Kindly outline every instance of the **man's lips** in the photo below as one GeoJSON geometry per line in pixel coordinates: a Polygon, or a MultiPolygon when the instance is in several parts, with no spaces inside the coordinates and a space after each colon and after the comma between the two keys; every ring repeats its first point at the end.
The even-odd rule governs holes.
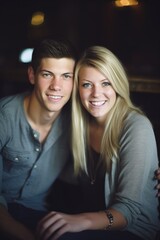
{"type": "Polygon", "coordinates": [[[61,99],[62,97],[63,96],[52,95],[48,95],[49,98],[56,99],[61,99]]]}
{"type": "Polygon", "coordinates": [[[47,94],[48,99],[52,101],[60,101],[63,97],[64,96],[56,95],[47,94]]]}
{"type": "Polygon", "coordinates": [[[90,104],[94,106],[100,106],[104,105],[106,101],[90,101],[90,104]]]}

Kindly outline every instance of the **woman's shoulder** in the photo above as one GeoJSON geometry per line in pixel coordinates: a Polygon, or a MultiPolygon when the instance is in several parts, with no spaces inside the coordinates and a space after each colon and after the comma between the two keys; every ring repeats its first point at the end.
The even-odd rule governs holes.
{"type": "Polygon", "coordinates": [[[124,122],[124,127],[126,126],[130,127],[128,126],[136,126],[140,128],[148,127],[148,126],[152,127],[152,124],[149,118],[144,114],[139,113],[135,111],[131,111],[133,112],[130,112],[124,122]]]}
{"type": "Polygon", "coordinates": [[[137,139],[143,138],[143,139],[147,137],[148,138],[153,137],[154,135],[153,127],[151,122],[147,116],[134,111],[130,113],[129,114],[125,120],[123,126],[120,139],[123,141],[123,140],[127,138],[128,139],[134,138],[137,139]]]}

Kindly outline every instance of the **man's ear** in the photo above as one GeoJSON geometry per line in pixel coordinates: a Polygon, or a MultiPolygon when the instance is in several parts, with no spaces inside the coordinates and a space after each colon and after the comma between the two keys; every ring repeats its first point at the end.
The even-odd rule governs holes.
{"type": "Polygon", "coordinates": [[[28,77],[31,84],[34,85],[35,83],[35,75],[34,70],[32,66],[29,66],[28,69],[28,77]]]}

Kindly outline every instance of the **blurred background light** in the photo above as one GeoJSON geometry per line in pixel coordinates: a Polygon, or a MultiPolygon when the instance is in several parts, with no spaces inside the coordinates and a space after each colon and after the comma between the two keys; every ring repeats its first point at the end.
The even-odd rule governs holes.
{"type": "Polygon", "coordinates": [[[31,62],[32,55],[33,49],[34,48],[26,48],[28,49],[24,49],[20,54],[19,58],[20,62],[24,63],[28,63],[31,62]]]}
{"type": "Polygon", "coordinates": [[[31,20],[31,24],[35,26],[42,25],[40,24],[44,23],[44,16],[45,16],[43,12],[36,12],[34,13],[33,14],[31,20]]]}
{"type": "Polygon", "coordinates": [[[116,6],[119,7],[132,6],[138,5],[138,1],[136,0],[116,0],[115,3],[116,6]]]}

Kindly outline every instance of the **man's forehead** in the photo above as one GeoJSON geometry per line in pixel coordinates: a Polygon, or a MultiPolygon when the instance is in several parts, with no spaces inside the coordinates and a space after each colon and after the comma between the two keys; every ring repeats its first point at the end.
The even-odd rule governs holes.
{"type": "Polygon", "coordinates": [[[65,57],[60,58],[46,57],[48,58],[43,58],[42,57],[41,62],[75,62],[75,60],[74,59],[65,57]]]}
{"type": "Polygon", "coordinates": [[[68,58],[57,58],[59,59],[55,58],[43,58],[41,61],[40,65],[42,66],[43,64],[43,66],[46,65],[56,67],[56,66],[59,67],[57,66],[61,67],[66,66],[70,66],[70,67],[75,65],[75,60],[68,58]]]}
{"type": "Polygon", "coordinates": [[[40,65],[38,69],[38,71],[48,71],[54,73],[73,73],[74,68],[75,64],[75,61],[73,59],[67,58],[58,58],[60,59],[54,58],[43,58],[41,61],[40,65]]]}

